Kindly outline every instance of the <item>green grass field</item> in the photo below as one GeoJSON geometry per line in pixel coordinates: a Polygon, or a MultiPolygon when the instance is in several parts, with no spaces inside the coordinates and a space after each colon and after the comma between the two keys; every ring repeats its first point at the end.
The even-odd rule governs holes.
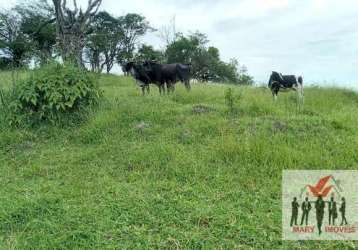
{"type": "MultiPolygon", "coordinates": [[[[112,76],[102,76],[100,80],[105,97],[98,110],[94,110],[87,121],[78,126],[66,127],[43,126],[31,129],[11,129],[3,121],[0,126],[0,249],[354,249],[358,247],[358,242],[318,241],[281,241],[281,178],[283,169],[358,169],[358,94],[350,91],[330,88],[306,88],[305,93],[305,104],[302,110],[297,109],[295,92],[280,94],[277,103],[273,102],[269,89],[220,85],[195,84],[189,94],[180,83],[174,94],[159,96],[157,88],[152,86],[150,96],[143,97],[131,78],[112,76]],[[229,113],[225,103],[224,92],[229,87],[233,88],[236,104],[235,112],[229,113]]],[[[2,89],[10,79],[9,74],[1,74],[2,89]]]]}

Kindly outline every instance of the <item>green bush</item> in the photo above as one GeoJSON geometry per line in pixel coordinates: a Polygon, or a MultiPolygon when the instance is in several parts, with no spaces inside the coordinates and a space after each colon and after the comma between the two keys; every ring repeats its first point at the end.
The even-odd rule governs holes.
{"type": "Polygon", "coordinates": [[[24,123],[32,125],[43,121],[55,123],[65,115],[72,114],[84,108],[98,103],[101,93],[96,80],[94,76],[84,70],[70,64],[62,65],[58,63],[53,63],[36,70],[26,79],[18,83],[15,87],[14,96],[10,106],[12,113],[11,124],[20,124],[24,123]]]}
{"type": "Polygon", "coordinates": [[[229,114],[235,114],[233,113],[237,112],[237,102],[241,97],[241,93],[234,93],[234,90],[231,88],[229,88],[225,90],[225,94],[224,99],[225,97],[225,103],[227,107],[228,110],[227,110],[229,114]]]}
{"type": "Polygon", "coordinates": [[[235,106],[235,102],[232,88],[227,88],[229,89],[225,90],[225,103],[227,107],[229,112],[232,113],[233,113],[235,106]]]}

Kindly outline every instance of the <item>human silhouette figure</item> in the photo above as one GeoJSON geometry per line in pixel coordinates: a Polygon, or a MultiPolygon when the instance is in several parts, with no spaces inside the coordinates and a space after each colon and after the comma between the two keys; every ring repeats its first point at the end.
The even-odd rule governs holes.
{"type": "Polygon", "coordinates": [[[319,232],[319,236],[322,232],[322,230],[321,229],[324,216],[324,214],[325,202],[323,200],[321,194],[320,197],[319,195],[315,204],[316,212],[317,225],[319,232]]]}
{"type": "Polygon", "coordinates": [[[343,224],[347,225],[348,223],[345,216],[346,208],[346,204],[345,199],[346,198],[342,197],[342,202],[341,206],[339,210],[341,213],[342,220],[341,223],[341,227],[343,224]]]}
{"type": "Polygon", "coordinates": [[[305,221],[306,227],[308,224],[308,219],[309,213],[311,209],[311,205],[308,199],[308,197],[306,197],[304,203],[303,201],[301,207],[303,214],[302,212],[301,221],[301,226],[303,225],[304,219],[305,221]]]}
{"type": "Polygon", "coordinates": [[[329,225],[335,225],[335,219],[336,219],[338,215],[337,214],[337,205],[335,201],[334,202],[334,197],[331,197],[331,199],[328,203],[329,220],[329,225]]]}
{"type": "Polygon", "coordinates": [[[290,225],[292,228],[293,224],[297,226],[297,222],[298,214],[299,202],[298,204],[297,199],[295,196],[291,204],[292,208],[292,212],[290,225]]]}

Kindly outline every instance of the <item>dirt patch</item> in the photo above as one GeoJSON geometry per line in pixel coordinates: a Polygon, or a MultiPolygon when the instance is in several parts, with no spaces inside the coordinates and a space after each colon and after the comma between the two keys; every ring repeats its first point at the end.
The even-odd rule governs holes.
{"type": "Polygon", "coordinates": [[[274,121],[272,127],[272,128],[275,133],[278,132],[283,132],[287,131],[288,126],[287,125],[285,122],[279,121],[274,121]]]}
{"type": "Polygon", "coordinates": [[[139,131],[143,131],[151,126],[150,125],[150,124],[146,122],[142,121],[140,122],[134,126],[135,129],[139,131]]]}
{"type": "Polygon", "coordinates": [[[208,113],[214,111],[215,109],[211,107],[203,105],[197,105],[193,106],[192,112],[195,114],[199,114],[208,113]]]}

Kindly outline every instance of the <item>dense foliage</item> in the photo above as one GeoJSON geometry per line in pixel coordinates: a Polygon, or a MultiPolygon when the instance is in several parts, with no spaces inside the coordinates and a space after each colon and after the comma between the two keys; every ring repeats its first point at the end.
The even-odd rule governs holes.
{"type": "Polygon", "coordinates": [[[32,48],[29,51],[32,58],[35,62],[42,65],[48,62],[53,58],[55,53],[56,37],[56,28],[53,22],[53,18],[54,14],[52,9],[46,0],[39,0],[38,2],[34,1],[25,5],[24,4],[18,5],[13,10],[21,16],[20,21],[20,30],[24,37],[26,37],[26,43],[32,48]]]}
{"type": "Polygon", "coordinates": [[[21,24],[18,14],[14,13],[10,13],[0,12],[0,58],[2,62],[10,61],[11,66],[16,68],[24,66],[27,62],[29,58],[30,45],[27,42],[25,35],[22,33],[20,28],[21,24]]]}
{"type": "Polygon", "coordinates": [[[228,82],[246,85],[250,85],[253,84],[253,79],[247,74],[246,69],[241,67],[236,59],[232,59],[228,64],[220,59],[220,54],[219,49],[207,45],[209,41],[206,35],[198,32],[185,36],[182,34],[178,34],[175,40],[167,46],[165,53],[168,63],[182,62],[191,63],[193,68],[193,77],[200,80],[205,81],[228,82]]]}
{"type": "Polygon", "coordinates": [[[154,49],[153,46],[144,44],[142,44],[138,49],[138,50],[135,56],[135,60],[138,61],[147,61],[145,60],[156,61],[162,63],[165,61],[165,58],[162,52],[159,50],[154,49]]]}
{"type": "Polygon", "coordinates": [[[125,16],[115,17],[104,11],[103,11],[96,14],[91,25],[91,31],[86,40],[85,55],[86,58],[91,67],[91,71],[101,72],[105,67],[108,74],[116,62],[123,65],[123,63],[133,59],[138,41],[138,39],[151,29],[149,24],[143,16],[136,14],[126,14],[125,16]]]}
{"type": "Polygon", "coordinates": [[[101,95],[101,93],[97,85],[96,79],[86,71],[70,64],[61,65],[56,63],[48,65],[40,69],[36,70],[26,79],[18,83],[15,88],[13,101],[10,106],[13,116],[11,122],[17,124],[21,124],[25,123],[32,124],[38,123],[43,121],[56,122],[62,115],[72,113],[93,104],[97,103],[101,95]]]}
{"type": "Polygon", "coordinates": [[[235,58],[228,62],[221,59],[219,49],[209,44],[208,37],[199,31],[187,34],[175,32],[175,27],[169,28],[164,33],[166,45],[162,47],[144,44],[141,42],[141,38],[150,32],[161,31],[152,27],[144,16],[134,13],[128,13],[121,16],[114,16],[105,11],[98,12],[94,6],[100,6],[101,1],[94,1],[84,13],[76,5],[67,8],[66,1],[60,0],[54,0],[52,4],[45,0],[38,0],[16,5],[13,9],[0,11],[0,68],[24,67],[34,63],[38,65],[44,65],[55,58],[60,58],[64,61],[76,62],[79,67],[88,67],[94,72],[105,72],[109,73],[116,64],[123,65],[129,61],[139,61],[152,60],[162,63],[192,63],[193,78],[203,81],[221,82],[248,85],[253,84],[253,79],[248,74],[246,68],[242,67],[235,58]]]}

